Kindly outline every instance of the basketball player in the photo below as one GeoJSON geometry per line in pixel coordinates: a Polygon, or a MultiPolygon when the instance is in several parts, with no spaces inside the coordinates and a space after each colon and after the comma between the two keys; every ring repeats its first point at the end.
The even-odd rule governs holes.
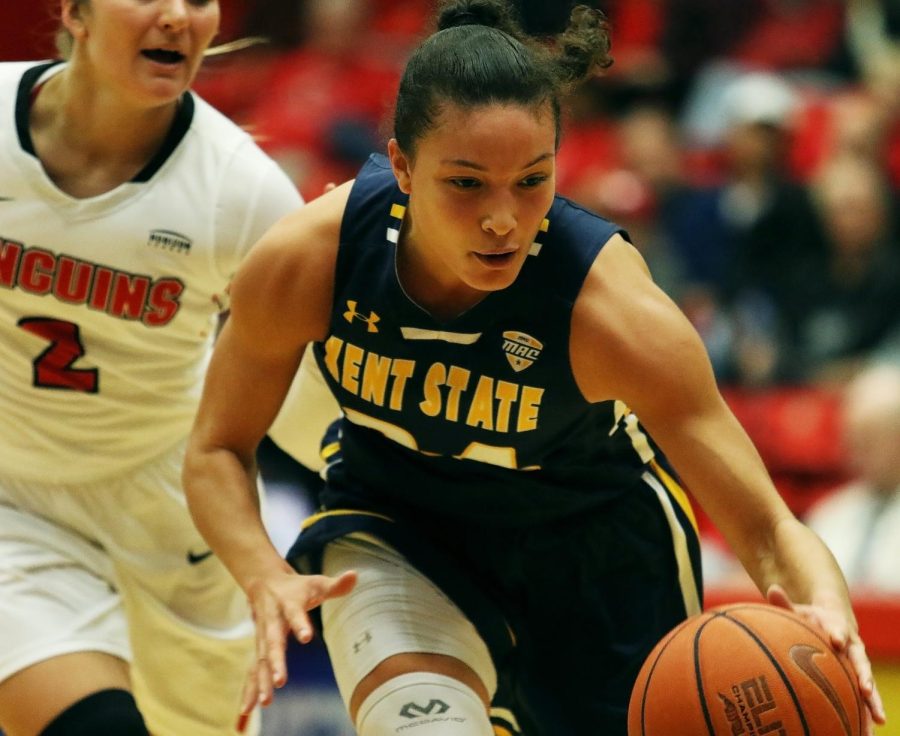
{"type": "Polygon", "coordinates": [[[65,63],[5,63],[0,69],[0,233],[0,675],[0,727],[7,736],[53,734],[209,736],[233,733],[242,683],[253,654],[253,630],[245,597],[192,525],[181,489],[179,469],[229,277],[246,251],[275,220],[302,204],[293,185],[244,133],[188,90],[221,17],[216,0],[61,0],[61,17],[71,54],[65,63]]]}
{"type": "Polygon", "coordinates": [[[373,156],[353,183],[340,187],[274,226],[244,264],[233,283],[233,316],[216,348],[184,468],[189,505],[200,530],[250,597],[257,626],[257,659],[245,692],[244,713],[286,681],[284,646],[288,630],[304,643],[313,635],[307,610],[321,605],[321,623],[341,692],[360,736],[625,735],[628,695],[642,660],[659,637],[702,604],[696,528],[680,476],[727,536],[760,589],[785,607],[793,602],[852,656],[873,717],[884,719],[841,575],[820,541],[796,520],[776,493],[754,449],[718,393],[700,340],[681,313],[658,289],[622,229],[553,194],[561,90],[609,64],[607,27],[600,13],[580,6],[551,54],[523,39],[504,0],[446,0],[435,32],[411,56],[400,87],[388,157],[373,156]],[[252,452],[280,406],[306,342],[314,342],[319,364],[345,414],[330,445],[322,512],[310,519],[289,557],[294,572],[268,542],[254,499],[252,452]]]}

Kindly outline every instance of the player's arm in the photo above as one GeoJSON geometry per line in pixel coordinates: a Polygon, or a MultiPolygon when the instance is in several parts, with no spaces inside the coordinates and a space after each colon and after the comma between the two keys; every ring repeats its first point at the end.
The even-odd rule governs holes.
{"type": "Polygon", "coordinates": [[[333,580],[319,576],[305,578],[293,572],[271,543],[261,520],[256,484],[255,450],[280,406],[295,373],[306,343],[326,337],[331,307],[333,279],[340,224],[350,185],[317,199],[278,222],[251,251],[231,285],[231,314],[217,342],[206,378],[202,399],[190,438],[184,468],[184,485],[192,518],[203,536],[249,597],[256,621],[258,657],[268,659],[268,670],[260,674],[260,691],[269,698],[272,682],[279,686],[285,679],[283,652],[286,625],[303,641],[308,641],[313,633],[306,611],[331,595],[346,592],[353,584],[352,576],[333,580]]]}
{"type": "MultiPolygon", "coordinates": [[[[600,253],[578,297],[573,314],[571,349],[574,374],[583,394],[591,401],[621,399],[634,411],[668,457],[691,492],[721,531],[760,590],[776,603],[789,605],[785,595],[820,623],[840,649],[850,643],[864,691],[872,695],[871,669],[859,638],[844,579],[830,552],[816,535],[796,519],[777,492],[753,444],[720,395],[702,340],[677,307],[652,281],[641,255],[619,236],[615,236],[600,253]]],[[[869,702],[876,719],[881,718],[880,706],[870,697],[869,702]]]]}

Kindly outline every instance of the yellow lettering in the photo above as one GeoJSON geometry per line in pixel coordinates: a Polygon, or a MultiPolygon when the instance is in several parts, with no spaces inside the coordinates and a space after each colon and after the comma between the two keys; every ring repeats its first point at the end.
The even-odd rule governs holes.
{"type": "Polygon", "coordinates": [[[380,406],[384,406],[387,383],[392,359],[371,352],[366,355],[366,359],[363,371],[360,398],[380,406]]]}
{"type": "Polygon", "coordinates": [[[499,432],[509,432],[509,421],[512,403],[517,399],[518,395],[519,386],[510,382],[500,380],[497,384],[496,393],[499,404],[497,412],[496,429],[499,432]]]}
{"type": "Polygon", "coordinates": [[[487,376],[481,376],[475,391],[466,421],[467,425],[475,427],[480,426],[488,430],[493,430],[494,426],[493,419],[493,379],[487,376]]]}
{"type": "Polygon", "coordinates": [[[404,359],[396,359],[392,362],[390,374],[395,378],[392,387],[391,395],[389,407],[393,410],[401,411],[402,407],[405,389],[407,380],[413,375],[415,367],[415,361],[404,359]]]}
{"type": "Polygon", "coordinates": [[[339,375],[338,360],[344,341],[337,337],[332,336],[327,339],[325,346],[325,355],[324,362],[329,372],[335,381],[340,381],[339,375]]]}
{"type": "Polygon", "coordinates": [[[458,422],[460,399],[461,393],[467,388],[471,374],[470,371],[456,366],[451,366],[447,377],[446,382],[450,389],[447,399],[446,414],[446,418],[450,421],[458,422]]]}
{"type": "Polygon", "coordinates": [[[517,432],[531,431],[537,428],[539,411],[544,389],[527,386],[523,386],[517,422],[517,432]]]}
{"type": "Polygon", "coordinates": [[[435,417],[440,414],[442,402],[442,396],[440,386],[446,381],[447,375],[446,369],[443,364],[438,362],[433,364],[429,369],[424,380],[423,393],[425,398],[419,405],[422,412],[428,416],[435,417]]]}
{"type": "Polygon", "coordinates": [[[457,458],[477,461],[511,469],[517,469],[517,460],[515,448],[509,447],[496,447],[476,442],[469,444],[461,454],[457,458]]]}
{"type": "Polygon", "coordinates": [[[359,394],[359,384],[358,380],[359,376],[361,363],[364,355],[363,349],[353,344],[347,343],[344,353],[341,384],[346,390],[354,394],[359,394]]]}
{"type": "Polygon", "coordinates": [[[349,408],[345,407],[344,411],[347,419],[355,424],[373,429],[379,431],[386,437],[409,449],[418,451],[418,445],[413,435],[403,428],[393,424],[367,415],[349,408]]]}

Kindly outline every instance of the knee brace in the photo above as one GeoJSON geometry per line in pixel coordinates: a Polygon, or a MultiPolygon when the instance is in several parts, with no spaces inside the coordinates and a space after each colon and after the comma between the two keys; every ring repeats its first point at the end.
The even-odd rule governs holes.
{"type": "Polygon", "coordinates": [[[116,689],[108,689],[93,693],[74,704],[60,714],[42,731],[41,736],[95,736],[101,734],[112,736],[149,736],[149,732],[132,694],[124,690],[116,689]]]}
{"type": "Polygon", "coordinates": [[[379,663],[395,655],[412,652],[444,655],[462,661],[479,677],[492,698],[497,686],[497,675],[489,650],[474,626],[447,596],[395,549],[377,544],[369,539],[355,536],[330,543],[324,555],[323,568],[326,575],[336,575],[347,569],[355,569],[359,575],[357,585],[350,595],[324,602],[321,608],[324,634],[335,678],[343,698],[348,705],[357,686],[379,663]]]}
{"type": "Polygon", "coordinates": [[[363,702],[357,714],[357,731],[360,736],[393,736],[407,732],[420,736],[495,736],[483,702],[474,691],[457,680],[440,674],[425,672],[415,672],[394,677],[375,689],[363,702]]]}

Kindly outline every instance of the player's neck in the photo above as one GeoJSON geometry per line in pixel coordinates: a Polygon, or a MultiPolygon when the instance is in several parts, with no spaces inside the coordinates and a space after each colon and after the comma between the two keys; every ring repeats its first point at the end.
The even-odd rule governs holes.
{"type": "Polygon", "coordinates": [[[448,322],[462,315],[488,296],[489,292],[477,290],[448,274],[441,264],[430,263],[409,241],[410,237],[403,234],[398,245],[395,268],[400,285],[407,296],[439,322],[448,322]]]}
{"type": "Polygon", "coordinates": [[[35,150],[48,174],[60,188],[76,197],[95,196],[133,178],[146,164],[161,145],[172,123],[177,108],[177,104],[151,109],[141,109],[125,104],[111,93],[96,89],[64,71],[47,80],[33,100],[30,123],[35,150]]]}

